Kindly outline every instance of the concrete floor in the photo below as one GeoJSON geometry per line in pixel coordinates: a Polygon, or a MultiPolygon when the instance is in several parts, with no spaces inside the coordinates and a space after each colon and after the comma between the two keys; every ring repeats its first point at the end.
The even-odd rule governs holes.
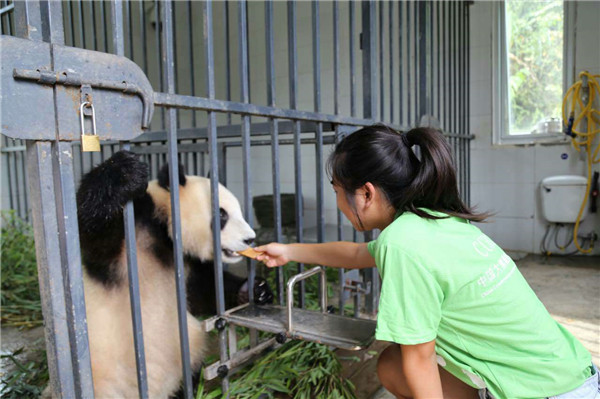
{"type": "MultiPolygon", "coordinates": [[[[575,257],[555,257],[547,258],[539,256],[528,256],[516,262],[521,272],[554,318],[578,338],[591,353],[595,364],[600,364],[600,257],[579,256],[575,257]]],[[[382,388],[371,399],[393,399],[393,396],[382,388]]]]}

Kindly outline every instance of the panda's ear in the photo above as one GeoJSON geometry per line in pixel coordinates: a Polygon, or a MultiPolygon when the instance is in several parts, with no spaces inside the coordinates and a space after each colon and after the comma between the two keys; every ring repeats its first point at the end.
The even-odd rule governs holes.
{"type": "MultiPolygon", "coordinates": [[[[158,173],[158,180],[159,186],[163,187],[164,189],[169,190],[170,185],[169,168],[169,163],[165,163],[158,173]]],[[[178,166],[179,172],[179,182],[180,186],[185,186],[186,180],[185,171],[183,165],[179,164],[178,166]]]]}

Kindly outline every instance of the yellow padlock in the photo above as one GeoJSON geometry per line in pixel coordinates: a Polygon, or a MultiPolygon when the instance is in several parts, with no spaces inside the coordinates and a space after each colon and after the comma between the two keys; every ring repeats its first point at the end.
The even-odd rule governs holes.
{"type": "Polygon", "coordinates": [[[89,102],[83,102],[80,106],[80,114],[81,136],[81,148],[83,152],[100,152],[100,142],[99,137],[96,132],[96,124],[95,111],[93,105],[89,102]],[[84,119],[84,107],[88,107],[91,108],[92,126],[92,134],[85,134],[84,119]]]}

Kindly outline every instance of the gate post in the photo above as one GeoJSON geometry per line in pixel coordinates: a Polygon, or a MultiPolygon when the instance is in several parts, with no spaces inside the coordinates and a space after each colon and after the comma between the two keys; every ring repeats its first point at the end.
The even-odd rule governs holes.
{"type": "MultiPolygon", "coordinates": [[[[27,170],[32,209],[41,300],[45,327],[45,336],[52,397],[75,397],[93,398],[93,388],[83,289],[72,158],[70,143],[59,141],[59,127],[55,108],[53,108],[56,140],[52,142],[27,140],[27,170]]],[[[64,38],[61,3],[49,1],[15,2],[16,31],[23,38],[60,44],[64,44],[64,38]]]]}

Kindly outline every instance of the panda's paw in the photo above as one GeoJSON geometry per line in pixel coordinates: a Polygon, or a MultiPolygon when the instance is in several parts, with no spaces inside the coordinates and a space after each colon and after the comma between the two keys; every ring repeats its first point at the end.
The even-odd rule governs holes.
{"type": "Polygon", "coordinates": [[[116,153],[103,164],[105,171],[113,185],[113,189],[117,190],[119,196],[124,202],[139,197],[145,193],[147,188],[149,175],[148,166],[139,160],[137,155],[129,151],[120,151],[116,153]]]}
{"type": "MultiPolygon", "coordinates": [[[[268,284],[266,280],[260,277],[255,277],[254,292],[254,303],[261,305],[265,304],[269,304],[273,302],[274,297],[273,293],[268,284]]],[[[243,304],[249,302],[248,287],[248,281],[246,280],[238,292],[238,304],[243,304]]]]}

